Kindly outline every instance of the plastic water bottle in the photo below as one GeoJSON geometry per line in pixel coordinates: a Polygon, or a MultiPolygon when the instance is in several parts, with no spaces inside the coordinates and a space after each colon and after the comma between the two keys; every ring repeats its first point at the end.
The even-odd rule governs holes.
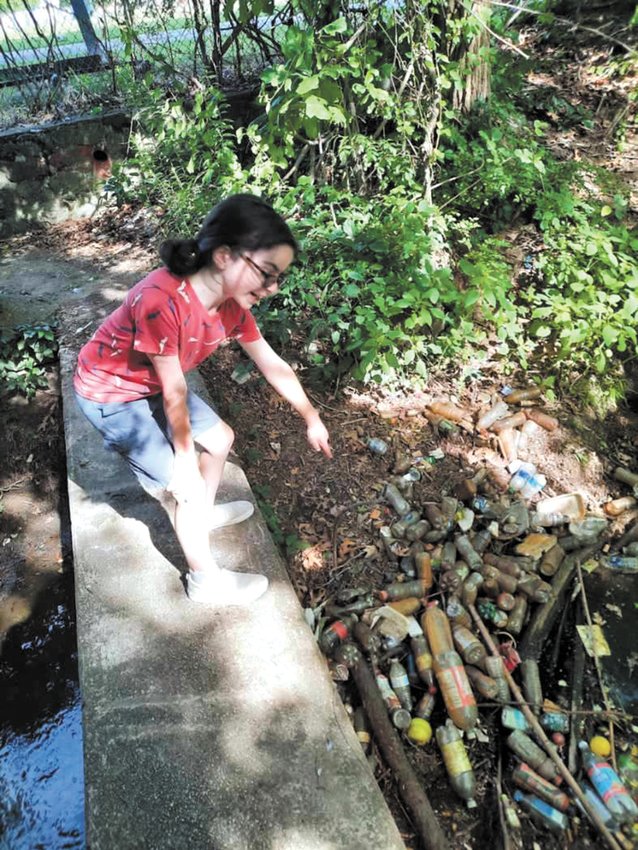
{"type": "Polygon", "coordinates": [[[407,729],[411,722],[411,716],[409,712],[402,707],[399,698],[392,688],[388,679],[381,671],[375,669],[375,678],[380,691],[385,702],[392,721],[396,728],[401,729],[407,729]]]}
{"type": "Polygon", "coordinates": [[[569,820],[565,815],[543,800],[533,795],[525,794],[518,790],[513,793],[514,800],[527,810],[534,820],[539,824],[554,832],[561,833],[565,831],[569,825],[569,820]]]}
{"type": "Polygon", "coordinates": [[[503,793],[500,797],[503,809],[503,813],[508,826],[512,829],[517,831],[521,829],[521,823],[514,805],[507,795],[503,793]]]}
{"type": "Polygon", "coordinates": [[[534,713],[538,714],[541,709],[543,701],[542,690],[538,663],[532,659],[526,659],[521,662],[520,669],[522,680],[523,691],[527,702],[534,713]]]}
{"type": "Polygon", "coordinates": [[[530,499],[544,488],[547,484],[547,480],[545,476],[541,474],[535,474],[529,476],[520,490],[521,497],[525,499],[530,499]]]}
{"type": "Polygon", "coordinates": [[[565,733],[569,731],[570,719],[568,715],[558,712],[546,712],[541,715],[540,720],[541,726],[545,729],[551,732],[560,732],[565,733]]]}
{"type": "Polygon", "coordinates": [[[397,659],[393,659],[390,666],[389,677],[392,688],[397,695],[403,708],[407,711],[411,711],[412,707],[412,702],[411,691],[407,671],[397,659]]]}
{"type": "Polygon", "coordinates": [[[434,655],[434,670],[441,693],[449,716],[457,727],[464,730],[469,730],[476,724],[478,717],[478,710],[468,677],[460,657],[456,651],[453,650],[434,655]]]}
{"type": "Polygon", "coordinates": [[[508,405],[504,401],[498,400],[493,406],[480,416],[476,424],[478,430],[486,430],[498,420],[508,415],[509,411],[508,405]]]}
{"type": "Polygon", "coordinates": [[[369,450],[373,453],[379,455],[384,455],[388,450],[389,446],[387,442],[380,438],[369,438],[366,444],[369,450]]]}
{"type": "MultiPolygon", "coordinates": [[[[614,831],[618,828],[618,822],[606,806],[591,785],[587,782],[579,782],[580,787],[587,800],[597,813],[607,828],[614,831]]],[[[578,806],[584,813],[584,808],[578,799],[576,802],[578,806]]]]}
{"type": "Polygon", "coordinates": [[[527,598],[523,594],[515,596],[515,606],[509,614],[506,627],[509,632],[517,637],[520,634],[526,617],[528,606],[527,598]]]}
{"type": "Polygon", "coordinates": [[[458,535],[455,541],[458,552],[470,568],[470,569],[480,571],[483,565],[483,561],[480,555],[476,552],[471,543],[469,538],[465,535],[458,535]]]}
{"type": "Polygon", "coordinates": [[[412,597],[420,598],[426,595],[429,588],[425,584],[421,579],[416,579],[406,582],[396,582],[386,586],[385,588],[376,592],[377,597],[383,602],[400,600],[412,597]]]}
{"type": "Polygon", "coordinates": [[[496,700],[498,696],[498,686],[495,680],[490,677],[477,668],[472,665],[466,664],[465,669],[466,673],[474,689],[487,700],[496,700]]]}
{"type": "Polygon", "coordinates": [[[511,493],[520,492],[532,476],[536,475],[536,469],[534,465],[530,463],[520,463],[520,464],[514,473],[510,481],[508,489],[511,493]]]}
{"type": "Polygon", "coordinates": [[[509,686],[504,674],[504,665],[503,658],[489,655],[485,658],[481,665],[484,671],[496,682],[498,690],[497,696],[497,700],[502,703],[509,703],[511,696],[509,686]]]}
{"type": "Polygon", "coordinates": [[[570,805],[570,798],[551,783],[536,773],[525,763],[516,766],[512,774],[512,781],[520,788],[534,794],[548,803],[553,807],[561,811],[567,811],[570,805]]]}
{"type": "Polygon", "coordinates": [[[461,597],[462,601],[465,606],[474,605],[477,598],[478,592],[484,581],[483,576],[477,572],[472,572],[464,582],[461,592],[461,597]]]}
{"type": "Polygon", "coordinates": [[[351,631],[358,619],[355,614],[349,614],[332,623],[323,631],[319,639],[319,644],[322,650],[326,655],[330,655],[349,635],[351,631]]]}
{"type": "Polygon", "coordinates": [[[472,619],[467,611],[463,606],[458,597],[454,596],[450,596],[447,603],[445,611],[449,621],[453,626],[460,625],[470,629],[472,623],[472,619]]]}
{"type": "Polygon", "coordinates": [[[411,638],[411,647],[418,673],[421,680],[430,688],[434,686],[434,682],[433,659],[425,635],[417,635],[411,638]]]}
{"type": "Polygon", "coordinates": [[[436,730],[436,740],[441,751],[451,784],[455,792],[465,801],[468,808],[475,808],[477,804],[474,798],[476,783],[475,777],[460,733],[452,721],[448,719],[445,725],[440,727],[436,730]]]}
{"type": "Polygon", "coordinates": [[[429,720],[430,717],[435,707],[437,690],[435,686],[432,686],[429,690],[419,701],[415,707],[414,711],[414,715],[419,718],[429,720]]]}
{"type": "Polygon", "coordinates": [[[638,807],[609,763],[603,761],[599,761],[597,756],[593,753],[585,741],[580,741],[579,746],[584,767],[591,782],[609,810],[619,822],[635,819],[638,815],[638,807]]]}
{"type": "Polygon", "coordinates": [[[615,554],[603,559],[603,563],[607,568],[619,571],[635,572],[638,571],[638,557],[615,554]]]}
{"type": "Polygon", "coordinates": [[[435,602],[428,604],[424,613],[421,619],[421,625],[433,656],[449,651],[454,649],[452,634],[448,618],[445,613],[435,602]]]}
{"type": "Polygon", "coordinates": [[[408,502],[403,497],[396,486],[392,484],[386,484],[382,491],[382,496],[394,509],[398,515],[402,517],[410,512],[411,508],[408,502]]]}
{"type": "Polygon", "coordinates": [[[537,744],[523,732],[519,730],[515,730],[510,734],[506,740],[507,746],[524,762],[528,764],[533,768],[544,778],[557,784],[562,780],[553,762],[537,744]]]}
{"type": "Polygon", "coordinates": [[[508,729],[513,730],[517,729],[526,732],[530,731],[530,727],[526,718],[521,710],[511,706],[506,706],[502,709],[501,716],[501,724],[508,729]]]}
{"type": "Polygon", "coordinates": [[[464,661],[469,664],[478,664],[486,657],[487,653],[485,647],[471,631],[462,625],[455,625],[452,630],[454,644],[457,650],[461,655],[464,661]]]}
{"type": "Polygon", "coordinates": [[[369,753],[371,745],[371,737],[369,724],[367,716],[362,706],[360,706],[355,709],[353,721],[355,732],[365,754],[369,753]]]}

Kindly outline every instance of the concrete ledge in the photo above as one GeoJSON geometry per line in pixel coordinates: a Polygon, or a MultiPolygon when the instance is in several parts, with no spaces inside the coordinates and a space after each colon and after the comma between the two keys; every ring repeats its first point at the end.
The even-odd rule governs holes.
{"type": "MultiPolygon", "coordinates": [[[[250,609],[211,610],[189,603],[180,580],[183,559],[163,509],[144,493],[119,457],[103,450],[101,439],[78,411],[70,388],[74,355],[61,351],[69,494],[75,568],[80,676],[84,707],[87,843],[90,850],[191,850],[399,850],[405,846],[366,762],[264,522],[259,512],[245,524],[216,533],[217,556],[232,568],[266,572],[271,590],[250,609]]],[[[221,499],[254,497],[240,467],[228,463],[221,499]]]]}

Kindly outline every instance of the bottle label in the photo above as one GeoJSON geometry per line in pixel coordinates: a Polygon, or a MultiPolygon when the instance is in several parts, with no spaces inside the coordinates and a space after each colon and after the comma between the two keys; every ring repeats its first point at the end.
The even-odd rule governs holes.
{"type": "Polygon", "coordinates": [[[453,708],[463,708],[475,705],[475,700],[472,692],[463,665],[458,665],[442,669],[438,669],[436,674],[442,693],[447,704],[453,708]]]}
{"type": "Polygon", "coordinates": [[[591,780],[602,799],[606,803],[613,797],[620,795],[627,794],[626,790],[620,782],[612,768],[605,762],[594,764],[586,770],[591,780]]]}
{"type": "Polygon", "coordinates": [[[363,744],[368,744],[371,740],[370,734],[366,731],[358,731],[357,736],[358,740],[363,744]]]}
{"type": "Polygon", "coordinates": [[[415,659],[416,666],[418,671],[421,672],[432,669],[432,656],[429,654],[423,654],[421,655],[417,655],[415,659]]]}
{"type": "Polygon", "coordinates": [[[564,817],[555,808],[545,801],[539,798],[534,798],[530,803],[533,808],[541,814],[545,816],[548,820],[559,825],[562,824],[564,817]]]}
{"type": "Polygon", "coordinates": [[[380,691],[383,697],[386,699],[388,695],[392,693],[390,685],[388,680],[383,674],[379,673],[376,676],[376,681],[380,691]]]}
{"type": "Polygon", "coordinates": [[[380,691],[389,710],[393,710],[402,706],[396,694],[392,689],[386,676],[380,673],[375,677],[380,691]]]}
{"type": "Polygon", "coordinates": [[[330,630],[339,638],[342,640],[348,636],[348,629],[346,625],[341,621],[336,621],[330,626],[330,630]]]}
{"type": "Polygon", "coordinates": [[[442,745],[441,749],[446,767],[450,776],[458,776],[464,773],[472,771],[472,767],[467,754],[463,741],[460,739],[455,741],[442,745]]]}
{"type": "Polygon", "coordinates": [[[403,688],[409,688],[410,686],[409,679],[406,672],[398,675],[393,676],[391,680],[392,687],[396,690],[403,688]]]}

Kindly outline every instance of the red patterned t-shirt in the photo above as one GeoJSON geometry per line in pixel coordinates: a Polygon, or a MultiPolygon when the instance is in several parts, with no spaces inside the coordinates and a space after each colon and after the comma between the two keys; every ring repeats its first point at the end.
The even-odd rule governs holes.
{"type": "Polygon", "coordinates": [[[155,270],[131,289],[122,305],[109,315],[91,339],[80,351],[73,385],[80,396],[98,402],[130,401],[161,392],[161,385],[147,354],[178,355],[184,373],[194,368],[210,354],[227,338],[235,338],[243,342],[253,342],[262,337],[251,313],[241,307],[232,299],[225,301],[213,315],[208,312],[187,280],[181,280],[164,268],[155,270]]]}

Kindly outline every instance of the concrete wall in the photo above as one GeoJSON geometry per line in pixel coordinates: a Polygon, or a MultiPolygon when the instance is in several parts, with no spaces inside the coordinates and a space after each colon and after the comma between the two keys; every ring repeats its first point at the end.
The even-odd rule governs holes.
{"type": "Polygon", "coordinates": [[[48,125],[13,129],[0,132],[0,238],[28,230],[36,224],[45,225],[70,218],[91,215],[96,208],[103,183],[109,176],[112,162],[125,156],[131,117],[120,111],[97,116],[74,118],[48,125]]]}

